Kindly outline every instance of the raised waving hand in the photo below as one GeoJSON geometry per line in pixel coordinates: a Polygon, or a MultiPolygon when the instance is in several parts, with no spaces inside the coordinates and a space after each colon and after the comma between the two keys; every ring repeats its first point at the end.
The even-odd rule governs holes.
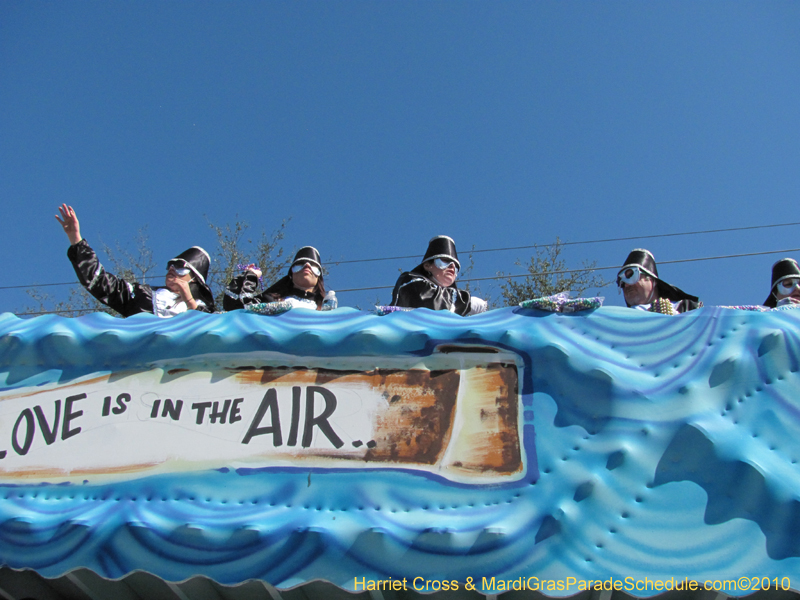
{"type": "Polygon", "coordinates": [[[65,233],[68,237],[71,245],[76,244],[82,240],[78,218],[73,208],[63,203],[59,208],[60,215],[55,216],[56,220],[61,224],[65,233]]]}

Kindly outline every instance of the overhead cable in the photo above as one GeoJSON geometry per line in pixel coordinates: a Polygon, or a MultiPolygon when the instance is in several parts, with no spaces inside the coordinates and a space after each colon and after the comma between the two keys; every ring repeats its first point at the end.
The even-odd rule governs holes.
{"type": "MultiPolygon", "coordinates": [[[[716,233],[729,232],[800,225],[800,222],[787,223],[753,226],[685,232],[614,238],[568,242],[570,241],[542,244],[520,246],[484,249],[475,249],[467,251],[468,254],[542,248],[557,246],[566,246],[637,240],[716,233]]],[[[355,263],[405,259],[419,259],[419,254],[418,255],[404,256],[346,260],[333,262],[338,265],[355,263]]]]}
{"type": "MultiPolygon", "coordinates": [[[[501,275],[486,277],[464,279],[459,280],[466,283],[504,279],[502,280],[545,275],[555,275],[606,270],[619,269],[619,265],[572,269],[511,275],[501,275]]],[[[796,252],[800,252],[800,248],[787,249],[757,252],[693,258],[666,260],[659,261],[660,265],[737,258],[796,252]]],[[[17,313],[17,316],[33,316],[45,314],[55,314],[73,312],[93,312],[98,309],[65,309],[63,310],[17,313]]],[[[392,285],[357,288],[336,289],[337,294],[351,292],[384,290],[393,289],[392,285]]]]}
{"type": "MultiPolygon", "coordinates": [[[[567,246],[650,239],[694,235],[740,231],[793,226],[800,225],[800,222],[774,224],[683,232],[600,239],[569,242],[569,241],[545,244],[470,250],[465,253],[470,254],[553,247],[558,246],[567,246]]],[[[407,256],[383,257],[376,258],[330,261],[330,265],[337,265],[394,260],[419,259],[419,255],[409,255],[407,256]]],[[[49,283],[5,286],[0,286],[0,291],[12,289],[27,289],[41,287],[72,285],[79,285],[79,282],[71,281],[69,282],[49,283]]],[[[164,275],[151,275],[140,279],[145,280],[161,279],[164,275]]],[[[357,288],[341,291],[348,291],[378,289],[386,289],[386,286],[375,288],[357,288]]],[[[210,271],[211,276],[218,274],[222,271],[210,271]]],[[[709,259],[694,259],[698,260],[711,260],[709,259]]]]}
{"type": "MultiPolygon", "coordinates": [[[[615,269],[618,270],[620,265],[571,269],[555,271],[528,273],[512,275],[500,275],[485,277],[464,279],[458,280],[464,282],[475,282],[526,277],[533,277],[543,275],[554,275],[615,269]]],[[[658,265],[704,261],[764,255],[796,252],[800,252],[800,248],[759,252],[706,257],[669,260],[659,260],[658,265]]],[[[381,286],[377,287],[354,288],[344,289],[337,289],[336,293],[389,289],[393,289],[394,286],[381,286]]]]}

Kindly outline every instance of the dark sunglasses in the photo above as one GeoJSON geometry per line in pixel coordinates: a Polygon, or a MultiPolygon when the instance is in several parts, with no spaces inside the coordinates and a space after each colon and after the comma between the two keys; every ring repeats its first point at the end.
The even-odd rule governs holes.
{"type": "Polygon", "coordinates": [[[172,262],[173,263],[168,263],[167,268],[168,273],[171,267],[178,276],[184,276],[192,273],[191,269],[184,266],[179,266],[180,263],[172,262]]]}
{"type": "Polygon", "coordinates": [[[445,270],[451,266],[458,272],[458,267],[454,261],[447,261],[440,258],[437,258],[433,261],[436,267],[442,270],[445,270]]]}
{"type": "Polygon", "coordinates": [[[297,273],[301,271],[306,265],[310,265],[309,266],[312,272],[315,276],[319,277],[322,271],[315,265],[309,261],[303,261],[294,264],[291,268],[292,273],[297,273]]]}

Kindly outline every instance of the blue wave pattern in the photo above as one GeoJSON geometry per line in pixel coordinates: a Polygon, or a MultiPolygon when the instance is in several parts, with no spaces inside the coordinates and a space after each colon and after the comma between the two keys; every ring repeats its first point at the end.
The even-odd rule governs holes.
{"type": "MultiPolygon", "coordinates": [[[[155,362],[222,353],[272,351],[301,356],[424,356],[440,343],[479,343],[515,351],[525,364],[522,392],[523,440],[528,472],[522,481],[493,486],[456,484],[412,470],[290,469],[227,470],[148,477],[106,485],[37,484],[0,486],[0,561],[13,568],[32,568],[51,578],[83,566],[111,579],[141,568],[173,582],[201,574],[228,585],[257,577],[284,589],[319,578],[353,590],[355,577],[474,581],[536,577],[543,579],[735,579],[741,576],[800,579],[800,311],[749,312],[710,307],[672,318],[612,307],[571,316],[510,307],[468,318],[422,310],[378,316],[345,308],[325,313],[298,310],[270,317],[238,312],[218,316],[190,313],[165,321],[141,315],[122,321],[99,313],[72,320],[49,315],[26,321],[9,314],[0,316],[0,388],[6,391],[120,369],[143,368],[155,362]]],[[[652,590],[631,592],[644,597],[659,593],[652,590]]]]}

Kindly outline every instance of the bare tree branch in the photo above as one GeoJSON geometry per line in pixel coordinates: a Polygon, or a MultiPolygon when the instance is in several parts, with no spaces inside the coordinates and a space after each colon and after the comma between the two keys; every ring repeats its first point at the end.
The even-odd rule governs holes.
{"type": "Polygon", "coordinates": [[[278,229],[268,235],[262,231],[260,239],[255,243],[245,236],[250,227],[248,222],[238,219],[238,214],[235,223],[218,226],[207,219],[209,226],[217,236],[217,247],[212,255],[212,273],[208,280],[217,305],[220,309],[228,282],[238,274],[238,265],[243,264],[255,263],[262,272],[262,280],[268,285],[280,278],[288,266],[281,243],[284,239],[286,226],[290,218],[282,221],[278,229]]]}
{"type": "MultiPolygon", "coordinates": [[[[286,225],[290,219],[283,220],[278,228],[270,234],[263,232],[255,242],[247,236],[250,225],[237,217],[234,223],[220,226],[208,221],[210,227],[217,235],[217,246],[212,255],[208,282],[218,307],[221,308],[223,296],[228,283],[238,272],[237,266],[241,264],[256,263],[261,270],[264,283],[269,285],[284,275],[288,265],[281,242],[284,238],[286,225]]],[[[154,285],[153,278],[157,265],[153,258],[146,227],[142,227],[134,237],[132,250],[118,241],[113,248],[101,240],[101,246],[107,257],[108,271],[127,281],[154,285]]],[[[89,310],[94,312],[99,311],[118,316],[116,312],[97,301],[76,282],[76,286],[70,286],[67,297],[56,297],[35,287],[26,291],[33,302],[16,313],[58,312],[64,316],[72,317],[79,316],[89,310]]]]}
{"type": "MultiPolygon", "coordinates": [[[[610,283],[594,272],[597,263],[584,261],[582,265],[585,270],[568,273],[562,272],[570,270],[561,254],[564,246],[559,237],[555,243],[544,247],[535,246],[535,253],[527,264],[517,261],[518,266],[526,268],[529,274],[523,281],[508,278],[501,286],[502,297],[505,305],[515,305],[524,300],[534,298],[552,295],[559,292],[570,291],[577,295],[581,295],[587,289],[603,287],[610,283]]],[[[502,271],[497,275],[506,276],[502,271]]]]}
{"type": "MultiPolygon", "coordinates": [[[[496,308],[488,292],[484,296],[484,294],[479,283],[466,281],[464,287],[464,289],[472,295],[480,298],[486,301],[489,309],[496,308]]],[[[468,254],[468,263],[466,267],[462,268],[458,275],[459,279],[465,280],[469,278],[473,272],[475,267],[473,250],[475,250],[475,245],[473,245],[468,254]]]]}
{"type": "Polygon", "coordinates": [[[115,249],[110,248],[104,241],[100,240],[104,251],[108,258],[111,267],[109,271],[117,276],[130,282],[145,283],[148,275],[156,266],[149,245],[149,237],[146,224],[138,230],[133,241],[134,250],[130,251],[121,245],[119,241],[115,241],[115,249]]]}

